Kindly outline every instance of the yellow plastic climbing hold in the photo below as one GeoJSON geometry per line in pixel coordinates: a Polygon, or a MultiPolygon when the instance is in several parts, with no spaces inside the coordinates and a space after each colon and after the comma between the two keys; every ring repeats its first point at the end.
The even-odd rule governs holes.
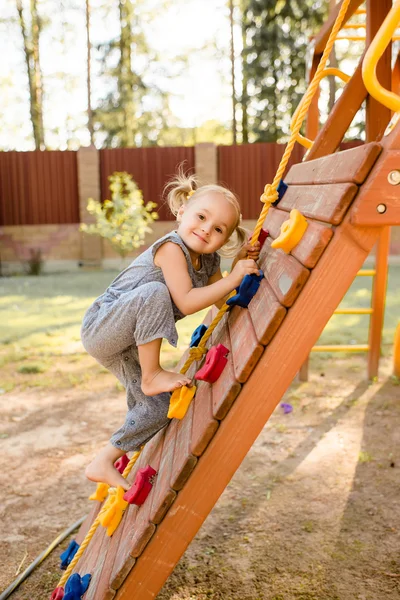
{"type": "Polygon", "coordinates": [[[184,386],[174,391],[170,399],[169,411],[167,416],[171,419],[173,418],[182,419],[185,415],[194,396],[196,391],[196,387],[194,385],[190,387],[184,386]]]}
{"type": "Polygon", "coordinates": [[[289,253],[301,240],[308,226],[307,220],[305,218],[297,209],[292,209],[290,213],[290,218],[282,224],[280,235],[272,242],[271,246],[274,248],[280,248],[284,250],[284,252],[289,253]]]}
{"type": "Polygon", "coordinates": [[[128,502],[123,499],[125,491],[120,485],[117,489],[113,489],[109,491],[109,496],[105,504],[99,517],[100,524],[107,529],[107,536],[111,537],[120,523],[124,512],[128,505],[128,502]]]}
{"type": "Polygon", "coordinates": [[[108,484],[104,483],[98,483],[96,489],[96,490],[89,498],[89,500],[98,501],[103,502],[106,498],[108,494],[108,490],[109,488],[108,484]]]}

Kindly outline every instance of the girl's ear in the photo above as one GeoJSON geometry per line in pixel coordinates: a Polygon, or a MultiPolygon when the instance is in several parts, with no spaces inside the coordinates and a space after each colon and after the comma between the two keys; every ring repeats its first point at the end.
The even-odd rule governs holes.
{"type": "Polygon", "coordinates": [[[178,223],[182,222],[181,221],[182,216],[185,210],[185,205],[181,205],[177,213],[176,218],[178,223]]]}

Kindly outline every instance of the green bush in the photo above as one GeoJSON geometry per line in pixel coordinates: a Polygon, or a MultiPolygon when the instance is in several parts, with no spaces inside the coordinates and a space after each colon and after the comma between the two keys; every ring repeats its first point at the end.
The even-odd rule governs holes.
{"type": "Polygon", "coordinates": [[[109,177],[110,183],[111,200],[107,199],[102,203],[90,198],[87,207],[88,212],[96,218],[96,224],[81,224],[81,231],[108,239],[113,247],[123,259],[128,252],[143,245],[146,233],[151,232],[150,224],[159,217],[154,210],[157,205],[151,201],[144,205],[142,192],[133,180],[131,175],[125,172],[115,172],[109,177]]]}

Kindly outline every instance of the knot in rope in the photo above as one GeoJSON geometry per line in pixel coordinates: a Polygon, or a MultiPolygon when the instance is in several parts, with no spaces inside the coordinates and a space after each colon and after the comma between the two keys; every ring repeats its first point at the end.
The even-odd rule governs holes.
{"type": "Polygon", "coordinates": [[[197,347],[192,347],[189,352],[189,355],[192,360],[200,360],[207,351],[206,347],[199,346],[197,347]]]}
{"type": "Polygon", "coordinates": [[[272,184],[267,184],[264,189],[264,191],[260,198],[260,201],[266,204],[266,203],[271,204],[277,200],[278,200],[279,196],[277,190],[273,188],[272,184]]]}

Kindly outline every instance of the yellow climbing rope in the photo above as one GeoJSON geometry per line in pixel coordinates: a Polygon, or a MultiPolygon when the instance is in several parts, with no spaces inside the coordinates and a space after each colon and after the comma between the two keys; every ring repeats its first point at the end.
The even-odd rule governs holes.
{"type": "MultiPolygon", "coordinates": [[[[294,123],[290,138],[281,160],[272,184],[267,184],[260,199],[264,203],[250,242],[253,246],[257,241],[271,204],[278,199],[277,189],[291,155],[292,151],[306,114],[321,79],[332,48],[346,13],[350,0],[344,0],[332,29],[325,49],[316,72],[302,102],[302,106],[294,123]]],[[[230,307],[225,303],[218,312],[197,346],[190,349],[188,358],[182,367],[180,372],[185,374],[194,361],[200,360],[207,351],[206,344],[216,327],[230,307]]],[[[58,587],[64,587],[65,584],[93,536],[107,507],[107,500],[88,532],[73,559],[59,582],[58,587]]],[[[134,453],[122,475],[125,479],[132,469],[140,455],[141,450],[134,453]]],[[[232,292],[229,298],[236,293],[232,292]]]]}

